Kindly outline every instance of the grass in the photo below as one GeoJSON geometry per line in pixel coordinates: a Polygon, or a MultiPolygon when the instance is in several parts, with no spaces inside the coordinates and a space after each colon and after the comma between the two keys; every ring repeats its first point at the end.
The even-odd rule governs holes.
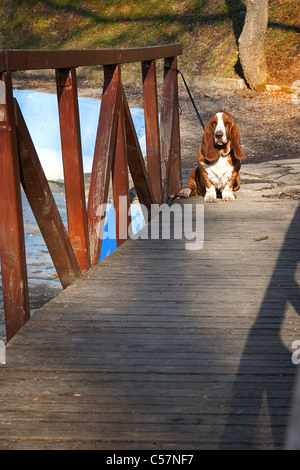
{"type": "MultiPolygon", "coordinates": [[[[188,74],[213,74],[219,76],[236,77],[238,73],[237,61],[238,57],[237,40],[242,30],[246,10],[243,0],[147,0],[58,0],[0,0],[0,49],[57,49],[131,47],[180,42],[184,47],[184,54],[179,60],[180,67],[188,74]]],[[[269,0],[269,24],[266,40],[266,52],[271,74],[271,80],[288,84],[299,78],[298,55],[300,13],[298,0],[269,0]]]]}

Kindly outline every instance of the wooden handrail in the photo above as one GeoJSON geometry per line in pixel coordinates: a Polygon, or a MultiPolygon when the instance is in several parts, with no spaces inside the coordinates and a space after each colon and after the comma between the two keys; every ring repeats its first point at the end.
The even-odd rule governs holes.
{"type": "Polygon", "coordinates": [[[47,50],[43,51],[39,50],[4,50],[0,51],[0,72],[8,71],[29,70],[55,69],[88,66],[117,64],[137,62],[162,59],[169,57],[177,56],[182,54],[182,46],[178,44],[136,48],[104,49],[88,50],[67,50],[55,51],[47,50]]]}
{"type": "Polygon", "coordinates": [[[181,185],[181,170],[177,74],[175,70],[164,69],[164,76],[159,121],[156,70],[156,59],[163,59],[164,65],[176,67],[178,55],[182,53],[181,45],[171,45],[129,49],[62,51],[26,51],[12,50],[0,51],[0,251],[7,341],[11,339],[30,317],[22,206],[20,187],[21,183],[45,241],[63,287],[70,285],[77,277],[99,261],[103,215],[99,209],[107,202],[110,179],[112,174],[113,195],[117,219],[117,247],[128,238],[128,234],[119,233],[119,213],[129,228],[130,218],[127,211],[130,205],[128,174],[129,169],[140,203],[146,206],[150,217],[152,203],[167,203],[170,197],[181,185]],[[68,224],[68,231],[66,231],[20,108],[13,97],[12,72],[20,70],[35,70],[54,69],[57,89],[68,224]],[[77,66],[103,65],[104,80],[88,202],[86,208],[76,73],[77,66]],[[146,135],[147,167],[141,151],[123,86],[121,63],[141,62],[146,135]],[[119,206],[119,195],[123,202],[119,206]]]}

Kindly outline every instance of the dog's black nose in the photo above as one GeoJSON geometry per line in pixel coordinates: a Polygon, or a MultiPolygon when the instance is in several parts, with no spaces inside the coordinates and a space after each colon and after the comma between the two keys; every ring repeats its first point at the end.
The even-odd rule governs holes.
{"type": "Polygon", "coordinates": [[[216,137],[218,138],[222,138],[223,136],[223,132],[221,131],[217,131],[215,134],[216,137]]]}

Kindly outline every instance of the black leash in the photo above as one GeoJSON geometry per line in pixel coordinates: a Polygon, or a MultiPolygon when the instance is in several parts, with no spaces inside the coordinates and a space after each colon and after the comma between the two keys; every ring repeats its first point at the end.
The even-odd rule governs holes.
{"type": "Polygon", "coordinates": [[[196,106],[193,98],[190,92],[189,88],[185,79],[183,75],[180,70],[179,70],[175,67],[168,66],[164,66],[164,69],[167,70],[172,70],[176,71],[176,73],[181,75],[182,78],[187,91],[194,108],[196,112],[198,118],[203,129],[204,131],[205,127],[205,126],[200,115],[196,106]]]}

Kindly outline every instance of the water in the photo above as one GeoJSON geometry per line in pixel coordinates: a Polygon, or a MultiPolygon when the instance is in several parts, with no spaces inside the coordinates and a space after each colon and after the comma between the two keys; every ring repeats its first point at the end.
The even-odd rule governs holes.
{"type": "MultiPolygon", "coordinates": [[[[63,181],[63,170],[60,135],[58,107],[56,94],[22,90],[14,90],[14,97],[17,99],[38,155],[46,176],[49,181],[63,181]]],[[[101,104],[101,100],[90,98],[79,98],[79,113],[83,161],[84,173],[91,173],[99,115],[101,104]]],[[[143,155],[146,155],[145,133],[144,110],[137,108],[130,110],[143,155]]]]}

